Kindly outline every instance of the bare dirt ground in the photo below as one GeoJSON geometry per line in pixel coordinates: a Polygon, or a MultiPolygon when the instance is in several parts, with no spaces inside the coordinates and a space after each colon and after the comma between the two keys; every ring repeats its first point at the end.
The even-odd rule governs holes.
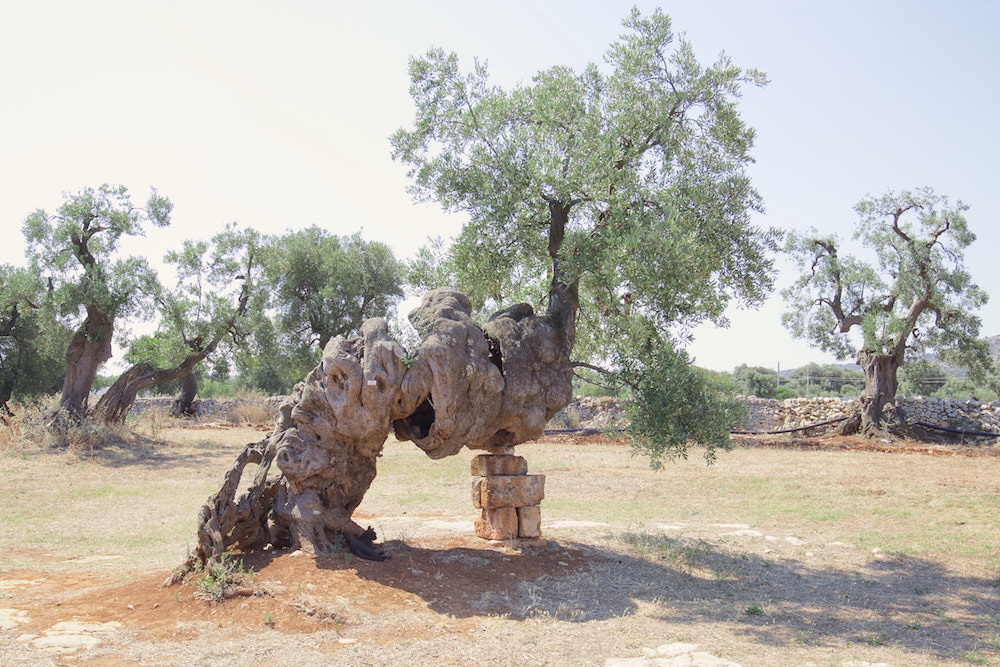
{"type": "Polygon", "coordinates": [[[743,438],[711,468],[693,456],[656,473],[621,445],[594,438],[561,438],[519,447],[534,472],[547,474],[542,540],[490,544],[472,536],[468,457],[434,463],[404,443],[388,442],[379,475],[356,517],[375,526],[391,558],[379,564],[342,554],[323,558],[279,551],[248,555],[238,561],[253,572],[221,590],[193,579],[181,585],[162,585],[193,539],[195,511],[218,484],[241,444],[260,438],[252,429],[169,428],[131,448],[80,455],[63,452],[7,453],[0,481],[8,513],[0,528],[0,665],[376,665],[417,664],[664,665],[907,665],[1000,664],[1000,446],[910,441],[874,442],[848,438],[743,438]]]}

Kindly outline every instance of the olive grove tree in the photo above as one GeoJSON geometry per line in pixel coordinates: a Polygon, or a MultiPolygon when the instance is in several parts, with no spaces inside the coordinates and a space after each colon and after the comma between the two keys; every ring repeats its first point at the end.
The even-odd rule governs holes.
{"type": "MultiPolygon", "coordinates": [[[[385,556],[371,544],[376,535],[353,522],[351,516],[376,474],[376,462],[390,429],[436,460],[471,447],[510,462],[514,446],[540,437],[549,419],[572,399],[573,367],[605,365],[609,373],[632,389],[632,430],[654,461],[684,452],[690,438],[703,442],[710,453],[725,444],[737,410],[674,344],[687,327],[705,320],[724,321],[723,310],[732,299],[755,305],[768,292],[777,234],[753,226],[749,216],[762,207],[746,173],[754,134],[738,115],[737,101],[745,85],[763,85],[763,73],[738,68],[724,56],[709,68],[699,64],[688,41],[674,36],[668,16],[658,11],[646,18],[636,11],[625,20],[626,34],[607,51],[606,66],[591,65],[578,73],[562,66],[538,73],[531,84],[504,90],[491,84],[484,64],[462,73],[456,56],[435,49],[409,63],[415,123],[392,136],[393,155],[410,169],[414,193],[470,216],[441,266],[424,266],[421,275],[447,277],[454,286],[430,290],[410,318],[422,341],[410,351],[391,339],[384,320],[368,319],[358,337],[333,336],[325,347],[320,364],[294,388],[270,437],[245,449],[199,517],[199,545],[182,572],[229,549],[268,543],[326,553],[343,543],[359,556],[379,560],[385,556]],[[257,476],[239,501],[235,497],[245,465],[257,464],[257,476]],[[489,318],[473,316],[483,306],[499,309],[489,318]],[[276,478],[267,476],[272,461],[282,473],[276,478]]],[[[483,522],[495,519],[483,500],[483,522]]]]}
{"type": "Polygon", "coordinates": [[[72,333],[57,316],[51,290],[46,287],[38,274],[26,268],[3,264],[0,268],[0,413],[10,416],[11,410],[7,403],[13,398],[30,399],[59,390],[63,377],[64,354],[72,333]]]}
{"type": "Polygon", "coordinates": [[[145,222],[161,227],[168,225],[172,204],[153,189],[144,207],[135,207],[126,187],[105,185],[97,189],[87,188],[73,195],[64,194],[64,202],[53,215],[39,209],[28,216],[23,225],[28,257],[33,273],[49,277],[61,315],[79,323],[65,353],[65,372],[57,416],[79,419],[86,415],[90,391],[99,367],[110,358],[116,320],[148,308],[158,285],[157,276],[144,258],[120,255],[118,248],[123,237],[143,235],[145,222]]]}
{"type": "Polygon", "coordinates": [[[628,31],[606,51],[605,65],[590,64],[581,73],[562,66],[539,72],[530,84],[506,90],[491,84],[484,62],[463,73],[456,55],[436,49],[410,62],[411,94],[417,107],[414,125],[393,135],[394,158],[408,166],[416,196],[470,216],[440,267],[423,275],[447,276],[477,303],[500,307],[520,299],[543,305],[561,324],[567,353],[575,351],[576,363],[597,362],[632,389],[634,440],[657,461],[663,454],[682,453],[691,437],[711,447],[727,443],[733,407],[720,400],[675,343],[689,326],[708,320],[724,324],[723,311],[732,299],[751,305],[759,302],[771,287],[771,260],[776,234],[752,225],[751,215],[763,206],[747,175],[755,132],[742,121],[737,104],[744,87],[765,85],[764,73],[739,68],[724,55],[708,68],[697,61],[691,43],[674,35],[669,17],[659,11],[644,17],[636,10],[623,22],[628,31]]]}
{"type": "Polygon", "coordinates": [[[260,283],[262,272],[262,238],[258,232],[229,225],[226,230],[213,237],[210,242],[185,240],[181,250],[168,252],[164,262],[176,271],[176,286],[171,289],[159,289],[156,298],[160,319],[157,332],[131,340],[126,356],[132,364],[101,397],[93,411],[98,417],[108,422],[124,421],[139,391],[153,386],[177,380],[182,388],[170,411],[177,416],[190,413],[197,391],[197,378],[195,371],[200,363],[214,354],[224,340],[236,341],[247,335],[248,311],[262,309],[263,295],[260,283]]]}
{"type": "Polygon", "coordinates": [[[862,412],[853,426],[870,435],[882,429],[885,406],[893,404],[898,386],[897,371],[904,363],[908,349],[919,355],[931,353],[968,369],[972,377],[982,382],[992,366],[986,343],[979,339],[980,320],[975,313],[987,300],[987,296],[972,280],[964,265],[964,250],[976,239],[963,216],[968,206],[934,193],[929,187],[863,198],[855,207],[858,219],[854,237],[874,253],[871,263],[842,252],[841,241],[835,236],[820,236],[814,229],[808,233],[789,233],[785,249],[796,262],[801,276],[782,293],[789,307],[782,320],[791,333],[844,360],[854,356],[865,373],[865,388],[861,396],[862,412]],[[846,335],[853,330],[860,333],[860,343],[846,335]]]}

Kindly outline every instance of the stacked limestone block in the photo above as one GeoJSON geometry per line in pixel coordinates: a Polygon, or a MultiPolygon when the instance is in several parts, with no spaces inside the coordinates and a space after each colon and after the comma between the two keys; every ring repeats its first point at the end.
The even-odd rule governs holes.
{"type": "Polygon", "coordinates": [[[482,510],[481,517],[476,520],[475,528],[477,536],[491,540],[540,537],[540,503],[544,496],[544,475],[528,475],[526,458],[510,454],[483,454],[472,458],[471,471],[475,479],[472,486],[472,497],[474,506],[482,510]]]}

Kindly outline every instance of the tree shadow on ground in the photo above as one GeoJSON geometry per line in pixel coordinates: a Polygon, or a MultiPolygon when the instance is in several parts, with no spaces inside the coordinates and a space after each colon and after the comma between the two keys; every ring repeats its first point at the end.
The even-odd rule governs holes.
{"type": "MultiPolygon", "coordinates": [[[[671,624],[721,624],[760,643],[775,646],[822,646],[834,640],[875,646],[884,645],[941,656],[1000,651],[1000,590],[997,579],[957,575],[936,562],[905,556],[885,556],[858,568],[846,569],[789,558],[769,558],[701,540],[642,533],[615,535],[615,547],[603,548],[580,543],[540,540],[534,545],[519,545],[519,552],[469,548],[423,548],[395,541],[385,544],[391,560],[376,564],[340,554],[315,559],[317,568],[327,570],[355,570],[358,578],[415,595],[438,613],[459,617],[499,614],[517,621],[538,616],[583,623],[642,613],[671,624]]],[[[271,556],[254,564],[264,567],[271,556]]]]}

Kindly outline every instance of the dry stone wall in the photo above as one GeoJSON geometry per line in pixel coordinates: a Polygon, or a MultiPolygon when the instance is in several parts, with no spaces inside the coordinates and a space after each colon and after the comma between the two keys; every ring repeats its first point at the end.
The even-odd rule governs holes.
{"type": "MultiPolygon", "coordinates": [[[[747,397],[748,421],[741,428],[754,432],[762,432],[792,429],[846,417],[859,409],[858,399],[824,398],[805,398],[787,399],[783,401],[747,397]]],[[[1000,434],[1000,402],[984,403],[972,400],[945,399],[918,397],[896,398],[896,403],[910,423],[923,422],[938,426],[996,433],[1000,434]]]]}
{"type": "MultiPolygon", "coordinates": [[[[781,400],[744,397],[749,419],[746,423],[739,425],[738,429],[756,433],[793,429],[843,418],[859,410],[859,400],[834,397],[797,398],[781,400]]],[[[923,422],[944,427],[1000,433],[1000,401],[990,403],[921,397],[904,397],[896,401],[909,422],[923,422]]],[[[584,428],[608,429],[623,426],[619,402],[612,397],[596,398],[576,398],[550,422],[549,429],[584,428]]]]}
{"type": "MultiPolygon", "coordinates": [[[[858,399],[826,398],[800,398],[780,400],[745,397],[749,420],[738,427],[742,431],[763,432],[797,428],[847,416],[858,409],[858,399]]],[[[939,426],[1000,433],[1000,401],[985,403],[972,400],[943,399],[924,397],[897,398],[897,404],[910,422],[925,422],[939,426]]],[[[602,430],[623,426],[619,400],[608,397],[577,397],[548,423],[548,429],[591,428],[602,430]]],[[[201,419],[225,419],[233,413],[237,402],[208,400],[196,402],[197,416],[201,419]]],[[[137,399],[131,414],[139,414],[153,406],[167,412],[172,402],[171,398],[157,397],[137,399]]],[[[270,407],[279,405],[285,398],[278,396],[265,399],[270,407]]]]}

